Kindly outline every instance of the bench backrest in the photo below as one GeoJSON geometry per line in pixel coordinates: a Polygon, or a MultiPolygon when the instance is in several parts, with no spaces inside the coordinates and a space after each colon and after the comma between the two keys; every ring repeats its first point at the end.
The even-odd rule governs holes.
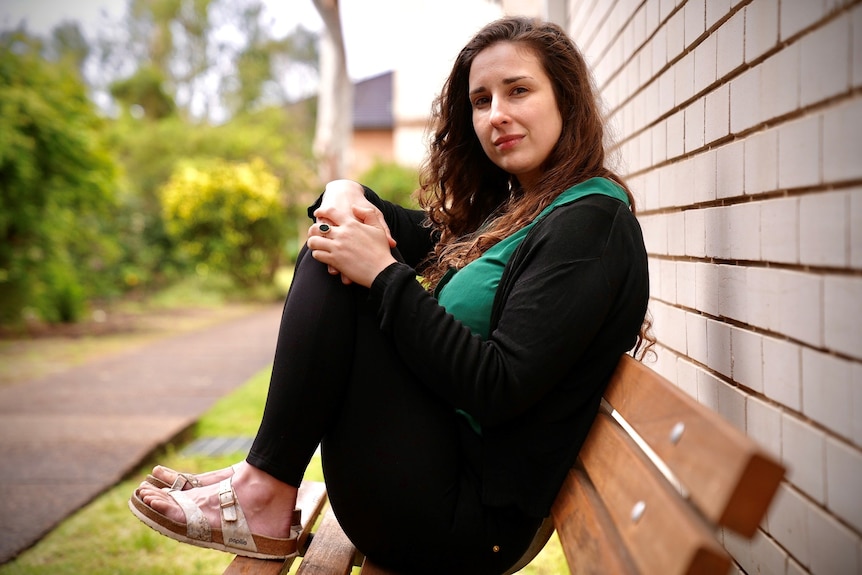
{"type": "Polygon", "coordinates": [[[749,438],[710,409],[696,402],[660,375],[627,355],[623,357],[606,391],[602,409],[580,453],[578,465],[571,470],[553,508],[554,523],[572,573],[660,573],[669,575],[687,573],[727,573],[731,560],[715,535],[724,527],[748,538],[754,534],[766,511],[786,470],[749,438]]]}

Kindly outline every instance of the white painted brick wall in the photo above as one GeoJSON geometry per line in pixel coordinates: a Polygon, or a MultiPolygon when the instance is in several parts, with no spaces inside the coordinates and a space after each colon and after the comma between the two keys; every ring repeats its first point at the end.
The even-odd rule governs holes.
{"type": "Polygon", "coordinates": [[[862,455],[845,443],[828,437],[826,445],[827,506],[830,511],[857,530],[862,530],[862,499],[859,495],[859,484],[853,480],[862,477],[862,455]]]}
{"type": "Polygon", "coordinates": [[[801,105],[807,106],[847,91],[850,85],[850,68],[849,64],[850,54],[850,16],[846,15],[805,36],[800,43],[801,59],[800,64],[801,84],[801,105]]]}
{"type": "Polygon", "coordinates": [[[850,198],[849,193],[843,191],[808,195],[800,198],[799,214],[800,220],[799,238],[801,263],[818,266],[846,267],[849,263],[849,206],[850,198]]]}
{"type": "Polygon", "coordinates": [[[636,195],[648,250],[657,361],[649,365],[689,394],[722,414],[791,468],[758,534],[750,541],[725,533],[722,540],[738,562],[731,572],[753,574],[862,573],[862,319],[862,92],[862,0],[570,0],[571,28],[584,40],[618,133],[622,163],[636,195]]]}
{"type": "Polygon", "coordinates": [[[778,0],[755,0],[745,8],[745,60],[749,63],[755,60],[778,44],[778,24],[779,4],[778,0]]]}

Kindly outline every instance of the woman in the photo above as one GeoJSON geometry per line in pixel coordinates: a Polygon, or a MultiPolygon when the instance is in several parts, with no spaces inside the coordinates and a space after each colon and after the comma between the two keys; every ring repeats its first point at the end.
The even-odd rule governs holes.
{"type": "Polygon", "coordinates": [[[530,545],[590,427],[604,389],[620,355],[640,345],[648,295],[646,253],[628,189],[605,165],[602,122],[586,65],[573,43],[558,26],[510,17],[487,25],[462,50],[435,106],[435,130],[421,180],[421,210],[407,210],[380,200],[373,192],[350,181],[331,182],[311,212],[315,218],[285,306],[267,402],[260,429],[246,461],[208,474],[186,477],[161,466],[134,494],[129,505],[143,522],[176,539],[253,556],[281,556],[294,552],[291,527],[298,484],[319,441],[330,501],[342,526],[357,548],[379,564],[413,574],[428,571],[427,557],[435,556],[434,573],[502,573],[513,566],[530,545]],[[156,487],[176,481],[173,491],[156,487]]]}

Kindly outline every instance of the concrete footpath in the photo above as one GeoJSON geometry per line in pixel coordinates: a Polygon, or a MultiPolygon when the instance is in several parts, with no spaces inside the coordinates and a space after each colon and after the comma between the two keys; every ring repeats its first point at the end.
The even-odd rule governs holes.
{"type": "Polygon", "coordinates": [[[24,384],[0,388],[0,533],[0,565],[34,544],[61,521],[138,468],[151,453],[180,434],[219,399],[272,362],[281,311],[281,304],[210,327],[157,341],[137,349],[112,356],[24,384]]]}

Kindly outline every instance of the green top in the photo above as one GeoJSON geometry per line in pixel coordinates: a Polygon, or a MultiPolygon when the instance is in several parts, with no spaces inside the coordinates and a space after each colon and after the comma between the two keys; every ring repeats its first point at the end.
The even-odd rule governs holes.
{"type": "MultiPolygon", "coordinates": [[[[533,226],[557,207],[568,204],[589,195],[600,194],[609,196],[630,205],[627,194],[620,186],[608,179],[595,177],[569,188],[563,192],[531,222],[492,247],[479,257],[460,270],[450,269],[440,282],[435,291],[440,304],[474,333],[485,339],[489,337],[491,313],[496,292],[504,270],[511,256],[533,226]]],[[[481,426],[471,415],[457,408],[458,413],[465,417],[470,425],[477,434],[481,434],[481,426]]]]}

